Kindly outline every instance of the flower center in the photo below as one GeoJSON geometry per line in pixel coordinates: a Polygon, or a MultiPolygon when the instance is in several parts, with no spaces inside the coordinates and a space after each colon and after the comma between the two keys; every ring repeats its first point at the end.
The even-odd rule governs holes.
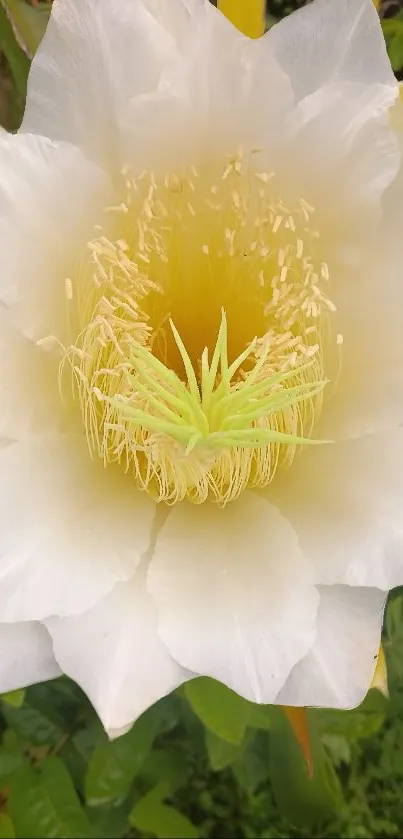
{"type": "Polygon", "coordinates": [[[270,482],[278,468],[290,465],[300,444],[309,442],[314,423],[320,413],[324,384],[324,338],[334,306],[325,293],[329,282],[328,266],[317,256],[319,241],[312,207],[301,198],[293,207],[285,206],[279,195],[275,174],[256,170],[253,153],[247,159],[240,153],[221,166],[157,175],[145,171],[136,178],[126,171],[124,203],[106,210],[104,225],[89,244],[90,259],[77,281],[68,280],[66,287],[74,342],[65,354],[73,372],[74,391],[80,405],[90,452],[108,464],[116,461],[132,473],[138,485],[168,504],[188,498],[199,503],[211,498],[222,505],[236,498],[247,486],[262,487],[270,482]]]}

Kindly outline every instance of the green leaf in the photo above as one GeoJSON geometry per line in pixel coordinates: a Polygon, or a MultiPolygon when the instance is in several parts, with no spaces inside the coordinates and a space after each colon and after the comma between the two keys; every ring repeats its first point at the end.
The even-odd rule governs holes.
{"type": "Polygon", "coordinates": [[[68,738],[61,748],[57,752],[58,756],[62,759],[72,779],[77,790],[81,793],[84,789],[86,773],[87,773],[87,763],[75,746],[72,738],[68,738]]]}
{"type": "Polygon", "coordinates": [[[206,729],[205,736],[205,740],[210,766],[213,771],[220,771],[233,763],[239,756],[242,751],[242,744],[236,745],[221,738],[208,729],[206,729]]]}
{"type": "Polygon", "coordinates": [[[165,749],[153,749],[146,759],[141,772],[142,777],[153,784],[157,784],[161,782],[168,782],[172,792],[185,786],[188,780],[188,768],[185,756],[179,751],[175,749],[163,748],[165,749]]]}
{"type": "Polygon", "coordinates": [[[398,589],[390,597],[386,612],[385,626],[386,632],[386,639],[384,644],[384,648],[387,664],[388,673],[392,678],[391,689],[392,687],[392,702],[394,693],[393,688],[393,682],[400,684],[403,680],[403,597],[398,589]]]}
{"type": "Polygon", "coordinates": [[[5,812],[0,812],[0,839],[14,839],[15,835],[15,831],[13,823],[11,818],[9,814],[5,812]]]}
{"type": "Polygon", "coordinates": [[[203,677],[189,681],[185,687],[185,694],[194,712],[208,729],[222,739],[230,743],[237,745],[241,743],[245,733],[251,712],[251,704],[219,682],[212,679],[203,677]]]}
{"type": "Polygon", "coordinates": [[[25,697],[25,689],[18,689],[13,691],[12,691],[2,695],[1,697],[2,701],[16,708],[19,708],[23,705],[25,697]]]}
{"type": "Polygon", "coordinates": [[[15,37],[10,20],[6,13],[4,6],[4,0],[0,0],[0,49],[4,54],[7,60],[14,82],[16,88],[21,97],[25,96],[29,69],[29,60],[20,47],[15,37]]]}
{"type": "Polygon", "coordinates": [[[94,717],[86,726],[75,731],[67,740],[58,751],[59,755],[65,763],[77,789],[82,793],[84,792],[88,766],[88,764],[94,752],[96,746],[108,743],[108,738],[99,720],[94,717]]]}
{"type": "Polygon", "coordinates": [[[97,839],[120,839],[129,835],[129,815],[132,804],[132,801],[125,801],[120,807],[107,805],[102,807],[87,807],[87,814],[97,839]]]}
{"type": "Polygon", "coordinates": [[[322,737],[322,743],[327,748],[331,755],[334,764],[338,769],[343,763],[347,765],[351,763],[351,747],[347,738],[341,735],[335,734],[324,734],[322,737]]]}
{"type": "Polygon", "coordinates": [[[385,625],[387,636],[389,641],[393,641],[394,636],[401,636],[403,632],[403,597],[399,594],[394,593],[390,598],[386,610],[385,625]]]}
{"type": "Polygon", "coordinates": [[[267,782],[269,775],[269,763],[268,756],[265,762],[252,749],[248,749],[237,761],[233,763],[231,769],[241,788],[250,795],[254,794],[258,786],[263,783],[267,782]]]}
{"type": "Polygon", "coordinates": [[[57,839],[85,839],[94,836],[91,826],[81,805],[70,777],[62,761],[56,757],[48,757],[42,764],[40,773],[36,773],[32,768],[25,769],[14,779],[10,800],[10,810],[19,839],[43,839],[48,836],[57,839]]]}
{"type": "Polygon", "coordinates": [[[129,818],[130,824],[140,832],[153,835],[159,839],[191,839],[197,839],[199,833],[189,819],[172,806],[162,803],[162,799],[166,796],[170,786],[163,783],[153,789],[137,802],[130,814],[129,818]]]}
{"type": "Polygon", "coordinates": [[[342,803],[340,786],[332,765],[324,749],[314,723],[313,715],[308,712],[308,717],[313,768],[313,777],[309,779],[305,758],[285,715],[280,708],[276,708],[273,718],[274,724],[269,737],[269,769],[272,786],[279,808],[292,824],[307,827],[320,824],[334,814],[340,807],[342,803]]]}
{"type": "Polygon", "coordinates": [[[87,802],[91,806],[99,806],[115,799],[120,799],[128,793],[134,778],[141,769],[145,759],[151,750],[152,744],[158,731],[160,719],[159,709],[154,707],[141,716],[130,731],[125,735],[114,741],[98,746],[95,750],[90,761],[85,785],[87,802]]]}
{"type": "Polygon", "coordinates": [[[30,6],[22,0],[0,0],[1,6],[11,26],[16,41],[23,52],[28,59],[32,59],[43,37],[49,19],[50,11],[50,4],[42,5],[35,8],[30,6]]]}
{"type": "Polygon", "coordinates": [[[65,732],[63,719],[57,711],[49,706],[35,707],[28,692],[27,698],[22,707],[16,708],[6,704],[3,709],[4,716],[8,724],[16,733],[21,740],[37,746],[50,745],[57,745],[65,732]]]}
{"type": "Polygon", "coordinates": [[[158,701],[154,707],[158,709],[158,713],[160,718],[160,732],[162,733],[172,731],[178,723],[182,715],[183,705],[179,697],[175,692],[158,701]]]}
{"type": "Polygon", "coordinates": [[[318,709],[313,712],[318,730],[323,734],[332,734],[345,736],[350,743],[373,736],[381,729],[384,722],[387,705],[387,700],[376,690],[370,690],[361,706],[351,711],[347,711],[324,709],[318,709]]]}
{"type": "Polygon", "coordinates": [[[98,718],[94,717],[84,728],[81,728],[74,733],[71,738],[74,745],[78,752],[87,763],[90,761],[96,747],[108,745],[110,743],[103,727],[98,718]]]}
{"type": "Polygon", "coordinates": [[[397,72],[401,70],[403,66],[403,20],[400,18],[384,19],[382,25],[387,46],[389,57],[394,71],[397,72]]]}
{"type": "Polygon", "coordinates": [[[61,717],[65,723],[67,721],[71,722],[79,717],[84,720],[87,711],[90,719],[93,720],[93,711],[88,700],[81,690],[71,681],[64,677],[60,677],[52,681],[41,684],[37,684],[28,688],[27,693],[27,697],[30,703],[36,707],[43,709],[45,713],[57,711],[59,720],[61,717]]]}
{"type": "Polygon", "coordinates": [[[248,724],[253,728],[269,731],[272,727],[273,722],[272,719],[272,706],[268,705],[259,705],[250,703],[250,716],[248,724]]]}
{"type": "Polygon", "coordinates": [[[12,730],[8,729],[4,733],[0,750],[0,783],[3,784],[9,781],[27,762],[22,750],[23,748],[16,734],[12,730]]]}

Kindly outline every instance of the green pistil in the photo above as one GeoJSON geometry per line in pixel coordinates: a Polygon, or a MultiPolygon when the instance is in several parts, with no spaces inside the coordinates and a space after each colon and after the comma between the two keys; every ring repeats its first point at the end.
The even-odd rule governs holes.
{"type": "Polygon", "coordinates": [[[234,447],[258,449],[272,443],[295,446],[323,442],[253,424],[271,416],[282,415],[289,409],[318,395],[325,387],[327,381],[304,382],[286,388],[286,382],[309,369],[315,362],[259,379],[259,375],[267,360],[267,354],[263,353],[253,368],[242,380],[234,381],[234,377],[246,360],[256,349],[257,339],[230,365],[228,365],[228,341],[226,316],[223,310],[221,323],[213,356],[209,365],[207,347],[203,352],[201,360],[201,381],[199,386],[194,368],[183,342],[172,321],[170,326],[184,365],[187,382],[183,382],[175,372],[167,367],[146,348],[139,346],[132,352],[130,378],[133,386],[132,395],[141,394],[147,402],[147,409],[138,410],[119,397],[108,400],[132,424],[157,434],[165,435],[181,444],[187,455],[199,445],[215,450],[234,447]]]}

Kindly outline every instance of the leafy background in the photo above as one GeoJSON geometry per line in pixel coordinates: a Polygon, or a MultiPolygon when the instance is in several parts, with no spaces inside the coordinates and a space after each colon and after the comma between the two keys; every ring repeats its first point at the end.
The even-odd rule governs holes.
{"type": "MultiPolygon", "coordinates": [[[[403,593],[397,589],[390,598],[386,615],[384,644],[389,674],[390,700],[372,689],[361,707],[353,712],[309,711],[308,716],[314,772],[310,780],[304,758],[283,712],[279,708],[252,706],[213,680],[197,679],[148,710],[125,737],[110,743],[85,696],[73,682],[63,678],[0,697],[0,837],[114,837],[268,837],[400,837],[403,833],[403,593]]],[[[0,0],[0,124],[11,130],[18,128],[23,111],[29,65],[47,23],[51,0],[0,0]]],[[[381,5],[382,24],[392,64],[397,76],[403,79],[403,2],[388,0],[381,5]]],[[[303,3],[284,0],[268,0],[268,26],[303,3]]]]}

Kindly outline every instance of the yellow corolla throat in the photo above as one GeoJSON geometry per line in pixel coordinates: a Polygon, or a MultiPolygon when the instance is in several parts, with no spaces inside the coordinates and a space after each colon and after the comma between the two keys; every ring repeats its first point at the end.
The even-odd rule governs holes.
{"type": "Polygon", "coordinates": [[[88,266],[78,276],[67,281],[66,292],[73,340],[64,358],[73,372],[73,390],[79,405],[91,455],[101,458],[105,465],[116,462],[132,474],[138,485],[163,502],[172,503],[188,498],[197,503],[210,499],[226,505],[246,488],[267,486],[278,468],[290,465],[300,444],[308,442],[321,408],[325,376],[323,346],[334,306],[327,295],[329,269],[317,254],[319,241],[313,208],[302,199],[287,207],[278,193],[276,175],[252,167],[253,156],[240,153],[223,164],[161,175],[145,171],[137,177],[126,171],[123,203],[106,211],[104,227],[89,244],[88,266]]]}

